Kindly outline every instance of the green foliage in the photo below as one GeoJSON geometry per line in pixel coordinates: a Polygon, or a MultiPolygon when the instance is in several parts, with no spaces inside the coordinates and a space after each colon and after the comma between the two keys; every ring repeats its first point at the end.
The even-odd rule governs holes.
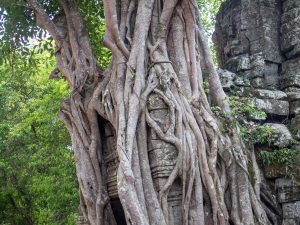
{"type": "Polygon", "coordinates": [[[204,91],[206,94],[209,93],[209,83],[206,81],[203,82],[203,87],[204,91]]]}
{"type": "MultiPolygon", "coordinates": [[[[246,100],[235,96],[233,97],[229,97],[229,103],[231,107],[232,111],[231,113],[224,113],[219,106],[215,106],[211,108],[217,116],[219,116],[223,122],[225,129],[234,126],[238,125],[240,129],[240,133],[242,138],[247,144],[252,146],[256,144],[263,145],[271,146],[274,148],[274,144],[278,139],[278,135],[274,133],[271,126],[263,125],[259,123],[260,120],[264,120],[266,117],[265,113],[257,109],[252,101],[246,100]]],[[[296,159],[299,154],[299,151],[288,148],[280,148],[282,149],[273,149],[272,151],[268,151],[262,150],[258,151],[258,156],[261,160],[264,165],[282,165],[286,166],[288,176],[293,176],[293,168],[295,164],[296,159]]]]}
{"type": "MultiPolygon", "coordinates": [[[[21,0],[0,0],[0,56],[0,65],[3,61],[8,62],[9,58],[11,52],[16,52],[30,58],[32,62],[34,58],[31,49],[35,42],[39,42],[38,49],[41,54],[42,51],[49,52],[49,51],[54,52],[54,48],[52,40],[46,32],[38,27],[36,24],[35,18],[32,11],[28,7],[25,1],[21,0]]],[[[77,4],[82,17],[85,22],[87,31],[90,39],[94,54],[98,61],[101,67],[106,68],[111,58],[111,53],[103,44],[103,38],[105,30],[105,25],[103,7],[103,2],[99,0],[78,0],[77,4]]],[[[53,18],[60,13],[58,2],[56,1],[45,0],[47,1],[40,1],[40,3],[46,11],[50,18],[53,18]]]]}
{"type": "Polygon", "coordinates": [[[287,148],[282,148],[273,152],[265,151],[261,151],[260,150],[259,155],[265,165],[271,165],[284,164],[290,167],[292,167],[295,162],[296,156],[300,153],[296,150],[295,150],[287,148]]]}
{"type": "Polygon", "coordinates": [[[273,131],[271,127],[266,125],[262,125],[261,123],[266,117],[266,113],[260,110],[258,110],[252,101],[235,96],[229,98],[229,103],[232,111],[229,113],[223,112],[220,107],[216,106],[212,107],[213,112],[223,121],[224,128],[228,130],[233,126],[239,126],[241,136],[246,143],[250,145],[257,144],[266,145],[270,145],[274,144],[278,137],[273,131]]]}
{"type": "Polygon", "coordinates": [[[219,9],[223,0],[197,0],[198,6],[200,11],[201,21],[203,25],[206,34],[208,38],[208,42],[211,50],[214,63],[217,64],[216,50],[212,42],[212,36],[215,28],[216,16],[219,9]]]}
{"type": "Polygon", "coordinates": [[[48,54],[38,54],[36,50],[33,55],[37,64],[33,67],[29,61],[14,53],[10,53],[10,61],[0,66],[0,139],[0,224],[74,224],[74,218],[78,204],[78,188],[75,173],[74,157],[70,147],[70,141],[62,122],[58,119],[57,114],[61,99],[68,95],[68,89],[66,84],[63,80],[57,81],[49,81],[48,76],[51,70],[55,65],[54,59],[48,54]]]}
{"type": "MultiPolygon", "coordinates": [[[[248,100],[242,100],[238,97],[230,97],[229,102],[232,109],[232,115],[235,120],[240,126],[241,134],[244,140],[249,144],[258,144],[262,145],[273,146],[278,139],[278,134],[274,133],[271,126],[262,125],[257,121],[266,119],[266,113],[259,110],[255,107],[254,103],[248,100]],[[249,120],[250,119],[256,119],[256,122],[249,120]]],[[[265,165],[278,164],[285,164],[288,168],[291,168],[295,161],[296,156],[299,152],[295,150],[287,148],[281,148],[271,152],[267,151],[259,151],[258,154],[261,159],[265,165]]]]}
{"type": "Polygon", "coordinates": [[[102,68],[106,68],[110,61],[112,55],[110,50],[106,48],[103,44],[103,39],[105,31],[105,24],[103,6],[103,2],[95,0],[81,0],[77,2],[82,17],[85,22],[87,31],[90,38],[91,43],[93,50],[93,52],[99,63],[102,68]]]}
{"type": "Polygon", "coordinates": [[[252,137],[248,140],[250,141],[254,144],[258,143],[261,144],[265,144],[270,146],[270,145],[274,144],[278,137],[276,133],[275,135],[271,127],[272,126],[262,125],[256,125],[258,124],[254,125],[252,129],[248,127],[243,127],[242,133],[247,135],[248,137],[252,137]],[[249,128],[248,130],[246,129],[249,128]]]}
{"type": "Polygon", "coordinates": [[[201,21],[203,25],[207,35],[211,37],[214,31],[215,22],[217,13],[223,0],[197,0],[198,6],[200,11],[201,21]]]}
{"type": "Polygon", "coordinates": [[[257,109],[257,108],[252,101],[235,96],[229,98],[229,103],[231,107],[232,111],[231,116],[234,119],[235,123],[239,125],[241,133],[242,138],[249,144],[267,144],[269,145],[273,143],[277,137],[273,132],[270,126],[262,125],[259,122],[266,119],[266,113],[262,111],[257,109]]]}
{"type": "Polygon", "coordinates": [[[297,157],[299,157],[299,151],[293,149],[287,148],[283,148],[271,152],[267,151],[259,151],[258,155],[264,165],[267,166],[281,165],[285,166],[287,176],[292,178],[296,175],[295,174],[294,168],[296,164],[297,157]]]}
{"type": "Polygon", "coordinates": [[[253,118],[259,120],[264,120],[266,117],[266,113],[257,109],[257,108],[253,102],[247,99],[241,99],[240,97],[234,96],[229,98],[229,103],[232,109],[232,116],[239,121],[242,122],[250,118],[253,118]]]}
{"type": "Polygon", "coordinates": [[[259,121],[265,120],[266,116],[265,112],[258,110],[252,101],[235,96],[228,98],[231,109],[231,112],[229,113],[222,111],[220,107],[216,106],[211,107],[213,111],[223,122],[224,128],[228,130],[233,126],[239,126],[241,132],[240,133],[242,137],[246,142],[250,144],[261,143],[265,143],[272,139],[273,133],[270,127],[261,125],[259,121]],[[256,121],[254,123],[253,119],[256,121]]]}
{"type": "MultiPolygon", "coordinates": [[[[30,50],[33,44],[37,40],[42,43],[39,47],[39,51],[53,51],[53,46],[51,43],[51,38],[47,38],[48,37],[47,33],[39,28],[36,24],[35,18],[32,11],[28,7],[25,1],[21,0],[2,0],[0,3],[0,45],[0,65],[3,60],[7,61],[10,52],[16,51],[25,56],[29,56],[31,52],[30,50]],[[45,41],[46,37],[49,41],[45,41]]],[[[103,2],[99,0],[77,0],[77,4],[79,8],[82,17],[85,22],[86,28],[89,35],[94,54],[102,68],[106,68],[112,56],[110,51],[103,45],[103,38],[105,30],[105,26],[103,6],[103,2]]],[[[209,44],[213,53],[214,60],[216,63],[215,51],[211,39],[214,28],[216,14],[223,0],[197,0],[200,11],[201,20],[209,40],[209,44]]],[[[57,1],[44,0],[39,3],[45,8],[48,15],[53,18],[60,13],[57,1]]]]}
{"type": "MultiPolygon", "coordinates": [[[[17,53],[27,57],[32,56],[32,52],[30,50],[32,47],[34,41],[41,41],[47,37],[47,33],[38,27],[36,24],[35,18],[32,11],[28,6],[24,0],[1,0],[0,5],[0,65],[4,62],[8,63],[11,53],[17,53]]],[[[51,17],[54,17],[58,12],[58,6],[57,1],[50,1],[41,1],[42,4],[51,17]]],[[[45,50],[47,42],[43,42],[43,46],[45,50]]],[[[48,45],[47,48],[51,48],[48,45]]]]}

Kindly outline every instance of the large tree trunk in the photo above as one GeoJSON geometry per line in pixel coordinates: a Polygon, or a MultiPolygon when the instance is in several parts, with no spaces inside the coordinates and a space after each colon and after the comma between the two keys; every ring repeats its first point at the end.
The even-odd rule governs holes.
{"type": "Polygon", "coordinates": [[[60,115],[64,121],[70,133],[76,157],[76,168],[80,187],[81,207],[82,212],[90,224],[123,224],[120,209],[116,209],[116,198],[120,199],[126,220],[126,224],[147,225],[211,224],[218,225],[233,224],[237,225],[270,224],[277,224],[275,212],[268,201],[267,192],[260,191],[261,179],[254,152],[245,146],[239,135],[239,129],[233,122],[225,128],[211,110],[211,104],[217,105],[228,114],[230,109],[212,61],[199,19],[199,14],[195,0],[104,0],[106,31],[104,42],[113,54],[109,67],[103,72],[99,67],[93,55],[84,25],[73,0],[60,0],[61,16],[54,24],[35,0],[27,0],[37,16],[38,25],[47,30],[56,42],[57,47],[56,56],[58,69],[69,83],[71,90],[71,98],[62,103],[60,115]],[[117,176],[117,192],[113,191],[112,165],[114,160],[106,160],[115,153],[118,159],[117,176]],[[205,70],[210,89],[209,94],[204,93],[202,74],[205,70]]]}

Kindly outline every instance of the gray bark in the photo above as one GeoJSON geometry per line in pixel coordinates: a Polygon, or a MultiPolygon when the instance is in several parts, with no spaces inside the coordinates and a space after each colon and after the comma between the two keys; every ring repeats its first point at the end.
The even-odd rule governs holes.
{"type": "MultiPolygon", "coordinates": [[[[258,171],[254,153],[245,146],[239,135],[239,128],[234,124],[225,132],[222,123],[212,112],[211,105],[216,103],[223,111],[230,112],[230,108],[213,64],[210,52],[199,19],[199,14],[195,0],[119,0],[117,5],[115,0],[103,0],[106,23],[105,45],[112,51],[113,55],[110,66],[103,72],[99,67],[93,55],[84,24],[73,0],[59,0],[63,14],[59,21],[54,23],[35,0],[27,0],[36,14],[38,25],[47,30],[55,40],[57,46],[56,57],[58,70],[62,72],[71,87],[71,97],[62,103],[60,115],[69,131],[75,152],[77,174],[80,186],[81,210],[90,224],[117,224],[119,219],[113,212],[113,199],[119,198],[125,214],[127,224],[145,225],[210,224],[218,225],[233,224],[238,225],[275,224],[260,197],[259,184],[255,183],[255,189],[251,184],[248,171],[249,166],[258,171]],[[202,72],[205,68],[208,73],[210,91],[207,95],[204,91],[202,72]],[[117,182],[108,183],[116,176],[117,182]],[[117,170],[112,170],[117,164],[117,170]],[[110,136],[113,141],[108,142],[110,136]]],[[[255,171],[253,176],[259,176],[259,172],[255,171]]]]}

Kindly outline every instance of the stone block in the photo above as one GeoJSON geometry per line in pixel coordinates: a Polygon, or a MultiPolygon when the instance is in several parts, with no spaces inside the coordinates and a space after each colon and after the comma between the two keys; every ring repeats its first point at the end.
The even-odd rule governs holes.
{"type": "Polygon", "coordinates": [[[234,84],[237,86],[241,86],[250,87],[250,83],[249,79],[244,76],[236,76],[234,80],[234,84]]]}
{"type": "Polygon", "coordinates": [[[295,138],[298,138],[296,139],[300,140],[300,115],[298,115],[291,120],[290,129],[295,138]]]}
{"type": "Polygon", "coordinates": [[[280,16],[279,9],[274,8],[274,9],[267,8],[263,11],[261,11],[262,17],[262,24],[263,22],[262,29],[263,35],[262,50],[264,54],[264,59],[271,62],[281,63],[282,59],[280,50],[280,46],[278,44],[280,41],[280,33],[278,32],[280,27],[280,16]]]}
{"type": "Polygon", "coordinates": [[[83,217],[85,216],[77,216],[76,221],[76,225],[89,225],[88,221],[83,217]]]}
{"type": "Polygon", "coordinates": [[[250,52],[255,54],[260,53],[263,49],[263,44],[264,38],[260,36],[256,32],[252,34],[255,35],[257,38],[258,36],[258,38],[252,41],[251,40],[250,47],[250,52]]]}
{"type": "MultiPolygon", "coordinates": [[[[275,63],[265,62],[264,69],[264,73],[265,87],[278,87],[279,82],[278,65],[279,64],[275,63]]],[[[270,54],[272,54],[271,52],[270,54]]]]}
{"type": "Polygon", "coordinates": [[[296,8],[299,8],[299,1],[297,0],[287,0],[283,2],[282,9],[283,7],[283,12],[289,12],[287,11],[292,10],[296,8]]]}
{"type": "Polygon", "coordinates": [[[292,179],[290,178],[279,178],[275,180],[275,188],[278,189],[288,187],[293,186],[294,183],[292,179]]]}
{"type": "MultiPolygon", "coordinates": [[[[286,23],[282,23],[281,28],[281,32],[284,37],[285,35],[285,34],[300,27],[300,17],[296,17],[294,18],[289,19],[291,20],[284,22],[286,23]]],[[[300,42],[300,40],[297,41],[300,42]]]]}
{"type": "Polygon", "coordinates": [[[270,62],[281,63],[282,61],[282,57],[279,48],[280,48],[277,43],[279,42],[279,37],[277,41],[275,38],[275,40],[271,38],[266,36],[264,40],[264,56],[265,60],[272,61],[270,62]]]}
{"type": "Polygon", "coordinates": [[[289,104],[287,101],[272,99],[263,99],[253,98],[252,100],[258,109],[262,110],[268,114],[275,115],[285,116],[289,115],[289,104]]]}
{"type": "Polygon", "coordinates": [[[251,85],[255,88],[263,88],[265,87],[264,78],[258,77],[251,79],[250,84],[251,82],[251,85]]]}
{"type": "Polygon", "coordinates": [[[265,62],[262,52],[259,53],[255,54],[250,56],[251,68],[255,69],[256,68],[261,68],[262,72],[265,66],[265,62]]]}
{"type": "Polygon", "coordinates": [[[296,59],[291,59],[286,61],[283,63],[282,64],[282,72],[285,73],[291,73],[293,72],[297,74],[300,73],[300,58],[294,58],[296,59]]]}
{"type": "Polygon", "coordinates": [[[281,49],[284,53],[285,52],[289,51],[290,48],[299,43],[300,33],[300,28],[291,30],[283,35],[282,34],[281,43],[281,49]]]}
{"type": "Polygon", "coordinates": [[[148,150],[151,171],[153,178],[164,177],[168,177],[174,167],[178,153],[177,149],[172,145],[160,140],[151,140],[149,144],[149,152],[148,150]]]}
{"type": "Polygon", "coordinates": [[[248,56],[247,55],[245,56],[238,56],[230,58],[225,64],[225,68],[230,71],[234,72],[238,72],[251,69],[250,64],[250,60],[248,56]]]}
{"type": "Polygon", "coordinates": [[[300,223],[300,219],[284,219],[282,223],[282,225],[299,225],[300,223]]]}
{"type": "MultiPolygon", "coordinates": [[[[262,3],[260,6],[260,12],[262,15],[262,20],[264,25],[268,25],[271,26],[272,24],[273,23],[279,20],[280,16],[279,8],[274,7],[274,4],[273,7],[267,6],[269,7],[264,6],[262,3]]],[[[261,2],[263,2],[262,0],[261,2]]]]}
{"type": "Polygon", "coordinates": [[[285,53],[285,55],[287,58],[291,58],[296,56],[300,56],[300,43],[296,45],[294,45],[293,49],[285,53]]]}
{"type": "MultiPolygon", "coordinates": [[[[263,37],[260,36],[262,36],[260,32],[259,34],[258,31],[261,27],[261,26],[259,23],[255,28],[252,24],[253,27],[247,30],[246,31],[247,37],[251,44],[252,43],[256,41],[258,41],[257,43],[261,43],[258,40],[259,40],[263,37]]],[[[251,47],[250,45],[249,47],[251,47]]]]}
{"type": "Polygon", "coordinates": [[[149,149],[148,151],[151,170],[152,173],[154,177],[158,177],[159,176],[161,177],[168,176],[174,167],[175,163],[178,153],[177,149],[172,145],[161,140],[157,140],[153,139],[149,142],[149,149]]]}
{"type": "Polygon", "coordinates": [[[293,177],[298,186],[300,186],[300,146],[300,142],[298,142],[298,147],[297,145],[293,146],[293,149],[297,150],[299,153],[296,157],[295,160],[295,162],[293,166],[292,170],[294,177],[293,177]]]}
{"type": "Polygon", "coordinates": [[[275,186],[277,190],[278,194],[278,200],[280,203],[284,203],[296,201],[300,201],[300,187],[293,179],[287,178],[277,178],[275,182],[275,186]]]}
{"type": "Polygon", "coordinates": [[[300,100],[300,90],[297,90],[297,92],[285,92],[287,95],[287,99],[290,101],[300,100]]]}
{"type": "Polygon", "coordinates": [[[160,140],[160,138],[159,137],[153,129],[150,129],[148,133],[150,139],[153,140],[160,140]]]}
{"type": "Polygon", "coordinates": [[[281,15],[281,24],[283,24],[287,23],[295,18],[298,18],[296,17],[300,16],[300,7],[296,8],[294,8],[286,12],[281,15]]]}
{"type": "Polygon", "coordinates": [[[231,43],[229,45],[230,52],[232,56],[236,56],[241,55],[247,53],[247,49],[249,48],[247,43],[243,37],[242,40],[235,39],[231,41],[231,43]]]}
{"type": "Polygon", "coordinates": [[[300,92],[300,87],[288,87],[283,90],[287,93],[297,92],[300,92]]]}
{"type": "Polygon", "coordinates": [[[151,110],[164,109],[168,109],[168,107],[163,100],[158,94],[152,94],[149,96],[148,103],[148,109],[151,110]]]}
{"type": "Polygon", "coordinates": [[[287,98],[287,94],[285,92],[277,90],[273,90],[259,89],[254,89],[252,92],[255,97],[262,99],[271,99],[286,100],[287,98]]]}
{"type": "Polygon", "coordinates": [[[280,82],[281,84],[281,89],[285,89],[289,87],[296,87],[300,88],[300,58],[295,58],[297,59],[293,59],[285,61],[282,65],[282,77],[280,82]]]}
{"type": "Polygon", "coordinates": [[[219,69],[218,72],[222,86],[225,91],[227,91],[232,87],[234,86],[234,79],[236,76],[236,74],[231,72],[227,70],[225,70],[219,69]]]}
{"type": "Polygon", "coordinates": [[[149,156],[150,164],[151,168],[161,167],[163,170],[163,167],[168,166],[174,166],[177,156],[177,151],[175,147],[173,146],[169,147],[157,149],[154,149],[150,151],[149,152],[149,156]]]}
{"type": "Polygon", "coordinates": [[[235,90],[235,94],[240,97],[245,97],[250,98],[248,97],[253,97],[251,91],[250,92],[250,87],[241,86],[237,86],[239,87],[235,90]]]}
{"type": "Polygon", "coordinates": [[[300,187],[298,186],[292,186],[288,187],[282,188],[278,190],[278,200],[280,203],[284,203],[296,201],[300,201],[300,187]]]}
{"type": "Polygon", "coordinates": [[[162,129],[164,131],[166,130],[168,125],[169,125],[169,119],[170,121],[169,115],[169,111],[166,109],[159,109],[157,110],[151,110],[150,113],[151,117],[155,120],[162,129]]]}
{"type": "Polygon", "coordinates": [[[282,204],[283,214],[283,218],[286,219],[299,219],[300,217],[300,201],[296,201],[294,202],[286,203],[282,204]]]}
{"type": "Polygon", "coordinates": [[[287,169],[285,165],[265,165],[263,168],[264,173],[265,177],[269,179],[273,179],[281,177],[285,177],[287,174],[287,169]]]}
{"type": "Polygon", "coordinates": [[[239,39],[240,42],[239,49],[240,47],[239,51],[239,55],[245,54],[243,55],[245,55],[249,53],[250,44],[249,41],[248,37],[246,36],[244,32],[241,32],[239,37],[240,41],[239,39]]]}
{"type": "Polygon", "coordinates": [[[261,6],[265,6],[263,7],[267,9],[266,10],[275,8],[276,6],[277,8],[278,2],[275,0],[265,0],[260,2],[261,4],[261,6]]]}
{"type": "Polygon", "coordinates": [[[289,87],[296,87],[300,88],[300,74],[283,74],[282,79],[281,77],[280,85],[281,89],[285,89],[289,87]]]}
{"type": "Polygon", "coordinates": [[[295,115],[299,115],[300,113],[300,100],[298,100],[290,102],[290,114],[295,115]]]}
{"type": "Polygon", "coordinates": [[[264,125],[271,127],[272,131],[277,137],[275,142],[274,145],[280,148],[282,148],[286,147],[290,145],[292,141],[292,136],[289,130],[284,124],[267,123],[264,125]]]}

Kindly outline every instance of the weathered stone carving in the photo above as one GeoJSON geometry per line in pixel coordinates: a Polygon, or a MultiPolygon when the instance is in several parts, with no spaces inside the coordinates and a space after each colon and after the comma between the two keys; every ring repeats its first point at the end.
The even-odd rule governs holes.
{"type": "MultiPolygon", "coordinates": [[[[148,146],[148,151],[151,170],[152,175],[156,190],[158,192],[162,189],[175,166],[176,160],[178,153],[177,149],[172,145],[161,140],[157,135],[153,129],[150,129],[149,135],[150,135],[148,146]]],[[[151,116],[160,126],[165,133],[169,127],[170,123],[170,118],[169,114],[168,107],[160,97],[156,94],[152,94],[149,98],[148,103],[148,108],[151,116]]],[[[168,195],[169,213],[170,221],[172,221],[172,225],[182,224],[182,185],[179,179],[173,185],[168,195]]]]}
{"type": "Polygon", "coordinates": [[[80,211],[80,206],[79,208],[78,211],[79,209],[79,214],[76,219],[75,223],[77,224],[75,225],[89,225],[88,221],[87,221],[83,215],[81,209],[80,211]]]}
{"type": "MultiPolygon", "coordinates": [[[[235,94],[253,101],[258,108],[266,112],[268,124],[278,136],[278,140],[269,150],[287,147],[291,147],[300,151],[300,143],[295,143],[295,140],[300,140],[300,0],[227,0],[222,5],[217,17],[216,30],[214,34],[214,41],[217,48],[217,55],[219,64],[222,69],[219,72],[224,89],[231,95],[235,94]],[[250,80],[250,86],[245,82],[235,82],[240,80],[250,80]],[[287,125],[281,124],[283,122],[287,125]]],[[[299,177],[300,169],[296,167],[294,180],[285,178],[287,176],[286,165],[270,165],[263,168],[266,178],[276,183],[277,197],[282,206],[283,212],[283,225],[300,225],[300,190],[299,177]]]]}
{"type": "Polygon", "coordinates": [[[76,221],[76,225],[89,225],[87,221],[84,217],[85,216],[77,216],[76,221]]]}
{"type": "Polygon", "coordinates": [[[104,132],[105,132],[104,137],[103,151],[104,159],[106,164],[107,172],[107,182],[106,180],[108,192],[110,198],[116,198],[118,197],[117,184],[117,178],[118,158],[116,150],[116,138],[112,128],[111,128],[110,124],[106,123],[105,125],[104,132]]]}
{"type": "MultiPolygon", "coordinates": [[[[166,182],[175,165],[178,152],[174,146],[161,140],[153,130],[149,128],[149,135],[148,152],[152,176],[157,193],[159,192],[166,182]]],[[[116,147],[116,137],[109,123],[105,123],[103,131],[104,141],[102,150],[107,172],[107,178],[106,183],[109,196],[113,202],[118,199],[117,182],[117,170],[119,161],[117,156],[116,147]]],[[[173,225],[177,225],[182,224],[182,185],[179,179],[173,183],[173,185],[168,195],[169,211],[170,220],[173,225]]],[[[165,132],[169,125],[169,114],[167,105],[164,102],[157,94],[153,94],[149,97],[148,104],[148,108],[151,116],[161,127],[165,132]]],[[[119,214],[124,212],[120,212],[120,206],[112,204],[113,211],[119,214]]]]}

